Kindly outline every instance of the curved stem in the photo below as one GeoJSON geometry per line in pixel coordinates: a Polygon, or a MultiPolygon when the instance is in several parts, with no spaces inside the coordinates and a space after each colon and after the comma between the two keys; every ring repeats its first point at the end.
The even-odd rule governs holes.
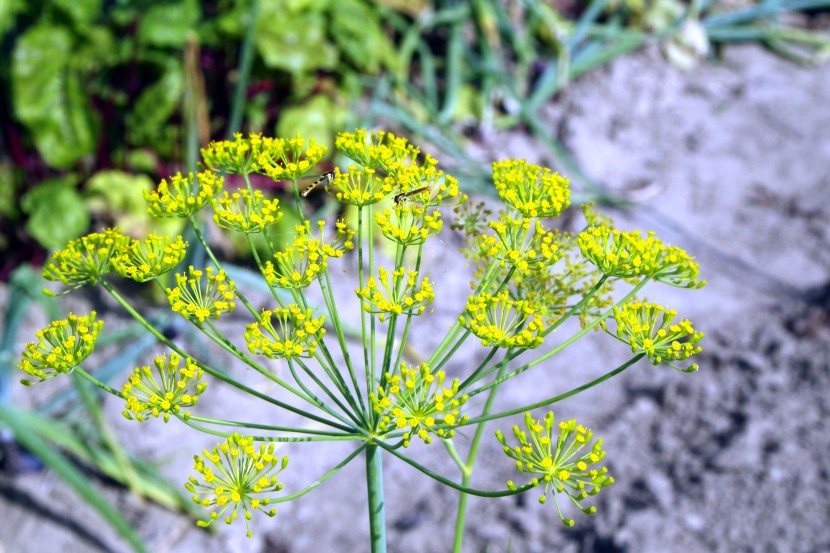
{"type": "Polygon", "coordinates": [[[122,399],[126,400],[126,396],[121,392],[113,388],[94,377],[90,374],[78,366],[73,371],[103,390],[122,399]]]}
{"type": "MultiPolygon", "coordinates": [[[[252,436],[254,440],[265,442],[290,443],[301,442],[324,441],[342,441],[347,440],[352,441],[363,438],[352,436],[340,435],[342,436],[308,436],[290,437],[268,436],[252,436]]],[[[226,438],[232,435],[232,432],[225,432],[208,428],[192,422],[198,418],[193,416],[186,419],[178,413],[177,418],[190,427],[203,433],[220,437],[226,438]]]]}
{"type": "Polygon", "coordinates": [[[266,425],[262,424],[211,418],[194,415],[190,414],[189,420],[210,424],[233,427],[241,427],[254,429],[285,432],[300,433],[343,439],[347,438],[352,440],[363,439],[359,435],[352,433],[333,432],[329,431],[306,428],[266,425]]]}
{"type": "Polygon", "coordinates": [[[273,503],[279,503],[293,500],[303,496],[317,487],[344,467],[354,458],[369,446],[365,443],[350,454],[342,461],[330,470],[322,477],[300,491],[290,495],[277,498],[271,501],[273,503]]]}
{"type": "Polygon", "coordinates": [[[541,401],[518,408],[486,416],[477,417],[473,419],[468,419],[465,423],[457,425],[458,427],[501,418],[524,412],[555,403],[591,388],[601,383],[622,372],[645,356],[641,353],[633,357],[628,361],[598,378],[564,393],[546,400],[541,401]]]}
{"type": "Polygon", "coordinates": [[[519,487],[514,490],[509,490],[490,492],[476,489],[461,485],[434,472],[406,456],[398,452],[392,447],[381,441],[374,442],[382,448],[421,472],[439,482],[452,488],[465,493],[482,497],[505,497],[520,494],[534,487],[532,483],[519,487]]]}

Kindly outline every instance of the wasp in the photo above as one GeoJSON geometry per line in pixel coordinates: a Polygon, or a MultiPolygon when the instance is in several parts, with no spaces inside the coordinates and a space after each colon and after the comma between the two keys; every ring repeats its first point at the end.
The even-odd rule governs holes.
{"type": "Polygon", "coordinates": [[[322,185],[325,189],[331,183],[335,176],[335,171],[331,170],[321,174],[319,177],[318,177],[303,191],[301,195],[305,197],[318,185],[322,185]]]}
{"type": "Polygon", "coordinates": [[[393,200],[395,205],[398,206],[407,201],[411,197],[417,194],[429,189],[429,186],[424,186],[408,192],[400,193],[394,196],[393,200]]]}

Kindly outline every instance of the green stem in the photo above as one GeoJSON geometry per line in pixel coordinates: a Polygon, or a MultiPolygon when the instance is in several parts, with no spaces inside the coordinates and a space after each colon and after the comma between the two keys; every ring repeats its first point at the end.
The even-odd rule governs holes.
{"type": "Polygon", "coordinates": [[[317,430],[310,428],[301,428],[281,426],[266,425],[262,424],[205,417],[194,415],[190,415],[189,420],[196,421],[208,424],[213,424],[223,426],[247,428],[262,430],[285,432],[300,433],[321,436],[342,438],[347,437],[350,439],[363,439],[355,434],[347,434],[322,430],[317,430]]]}
{"type": "Polygon", "coordinates": [[[458,427],[506,417],[535,409],[555,403],[582,392],[595,386],[619,374],[644,357],[644,354],[640,353],[632,358],[628,361],[598,378],[564,393],[546,400],[491,415],[482,416],[467,420],[465,423],[457,425],[458,427]]]}
{"type": "Polygon", "coordinates": [[[199,367],[212,376],[227,383],[236,388],[253,396],[302,416],[321,423],[350,433],[352,428],[318,416],[270,397],[227,376],[196,359],[177,346],[163,335],[126,302],[122,296],[114,289],[110,283],[102,279],[100,283],[115,300],[137,321],[160,342],[184,358],[193,360],[199,367]]]}
{"type": "Polygon", "coordinates": [[[113,388],[102,382],[88,373],[84,370],[79,367],[76,367],[73,372],[78,374],[100,388],[111,394],[123,399],[127,398],[119,391],[113,388]]]}
{"type": "Polygon", "coordinates": [[[366,449],[366,469],[371,545],[371,553],[386,553],[386,537],[382,464],[382,454],[377,445],[368,445],[366,449]]]}
{"type": "Polygon", "coordinates": [[[246,100],[246,95],[253,59],[255,33],[257,17],[259,10],[259,0],[254,0],[248,13],[248,19],[246,32],[242,46],[241,58],[238,70],[237,80],[229,123],[227,130],[227,139],[231,139],[234,133],[239,131],[241,127],[242,117],[246,100]]]}
{"type": "Polygon", "coordinates": [[[368,447],[365,443],[364,445],[357,449],[329,471],[322,477],[311,484],[302,490],[293,494],[274,499],[271,503],[280,503],[290,501],[298,498],[313,490],[345,466],[355,457],[368,447]]]}
{"type": "MultiPolygon", "coordinates": [[[[478,451],[480,446],[486,421],[481,421],[477,426],[470,448],[467,459],[462,470],[462,480],[461,484],[466,487],[469,486],[478,451]]],[[[455,533],[453,549],[453,553],[461,553],[462,549],[468,494],[462,492],[460,495],[456,519],[455,533]]],[[[498,387],[492,387],[482,410],[482,416],[486,417],[489,413],[493,405],[498,387]]],[[[506,365],[499,370],[497,377],[501,377],[503,373],[506,369],[506,365]]]]}

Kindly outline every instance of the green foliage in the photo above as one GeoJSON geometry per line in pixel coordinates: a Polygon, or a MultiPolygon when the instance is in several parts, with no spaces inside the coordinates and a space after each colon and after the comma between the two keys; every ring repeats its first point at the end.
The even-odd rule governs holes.
{"type": "Polygon", "coordinates": [[[43,182],[22,198],[21,207],[28,215],[26,226],[27,232],[42,244],[52,249],[58,248],[69,240],[76,238],[85,232],[89,225],[89,216],[81,196],[75,187],[76,179],[73,175],[43,182]]]}

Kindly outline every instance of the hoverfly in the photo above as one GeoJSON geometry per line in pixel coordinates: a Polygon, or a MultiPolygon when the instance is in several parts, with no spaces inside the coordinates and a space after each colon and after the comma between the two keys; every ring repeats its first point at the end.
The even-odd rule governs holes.
{"type": "Polygon", "coordinates": [[[394,196],[394,199],[393,199],[395,206],[399,206],[413,196],[429,189],[429,186],[424,186],[408,192],[400,193],[394,196]]]}
{"type": "Polygon", "coordinates": [[[318,177],[303,191],[301,195],[305,197],[318,185],[322,185],[325,189],[331,183],[335,176],[335,172],[333,169],[322,174],[318,177]]]}

